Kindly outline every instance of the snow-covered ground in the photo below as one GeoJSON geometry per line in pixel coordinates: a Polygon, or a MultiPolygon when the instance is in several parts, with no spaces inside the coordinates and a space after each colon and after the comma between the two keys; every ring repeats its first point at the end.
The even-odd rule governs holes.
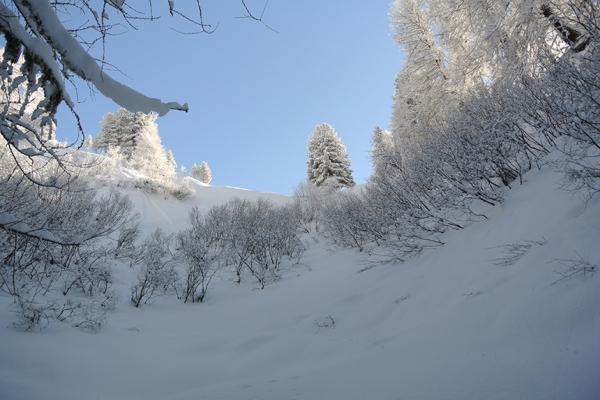
{"type": "MultiPolygon", "coordinates": [[[[445,246],[402,264],[382,265],[360,273],[362,254],[352,251],[327,252],[323,243],[313,243],[303,259],[304,266],[285,271],[283,279],[258,291],[250,281],[237,285],[226,272],[213,285],[204,304],[185,304],[171,296],[136,310],[127,299],[134,271],[124,266],[115,271],[117,286],[122,292],[119,308],[109,314],[109,323],[97,334],[83,333],[65,324],[54,324],[40,333],[22,333],[12,329],[11,298],[0,296],[0,400],[74,399],[168,399],[172,400],[223,399],[347,399],[600,399],[600,277],[580,274],[556,283],[571,263],[563,260],[585,258],[592,266],[600,264],[600,203],[598,196],[586,205],[557,186],[558,177],[550,168],[527,174],[528,183],[511,190],[504,205],[484,209],[490,219],[444,235],[445,246]],[[506,244],[530,244],[525,254],[512,265],[497,265],[506,244]]],[[[264,196],[281,203],[290,197],[231,188],[198,186],[196,198],[184,203],[127,190],[143,216],[145,235],[158,224],[171,233],[185,227],[188,211],[195,203],[203,211],[234,196],[253,198],[264,196]]]]}

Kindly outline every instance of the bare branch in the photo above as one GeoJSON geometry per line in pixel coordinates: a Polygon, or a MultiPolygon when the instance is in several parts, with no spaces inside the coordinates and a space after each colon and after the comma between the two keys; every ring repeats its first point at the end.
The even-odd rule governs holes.
{"type": "Polygon", "coordinates": [[[249,9],[244,0],[240,0],[244,8],[245,8],[246,14],[242,16],[235,18],[246,19],[244,18],[251,19],[257,21],[261,23],[266,27],[276,33],[280,33],[268,25],[263,21],[263,17],[267,6],[269,2],[268,0],[266,2],[261,13],[260,17],[256,17],[249,9]]]}
{"type": "Polygon", "coordinates": [[[561,266],[568,267],[563,271],[554,271],[562,277],[552,283],[552,285],[577,276],[581,276],[585,279],[588,275],[593,276],[595,271],[596,267],[586,260],[578,253],[574,251],[577,255],[579,259],[554,259],[549,263],[559,262],[561,266]]]}

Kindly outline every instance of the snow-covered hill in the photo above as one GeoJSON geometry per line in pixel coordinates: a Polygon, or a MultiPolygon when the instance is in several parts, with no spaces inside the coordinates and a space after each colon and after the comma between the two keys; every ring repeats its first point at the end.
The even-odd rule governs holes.
{"type": "MultiPolygon", "coordinates": [[[[172,400],[261,399],[600,399],[600,276],[578,273],[561,281],[562,273],[582,259],[597,267],[600,263],[600,202],[597,197],[587,204],[557,188],[557,177],[551,169],[529,172],[526,184],[511,190],[504,205],[484,209],[490,219],[444,235],[445,246],[402,264],[383,265],[358,273],[363,267],[360,253],[348,250],[329,253],[322,243],[313,243],[303,259],[304,266],[285,271],[283,279],[257,291],[251,282],[234,283],[226,272],[216,281],[204,304],[185,304],[173,297],[159,299],[155,303],[136,310],[127,299],[134,271],[122,266],[115,274],[122,297],[118,309],[109,314],[109,323],[97,334],[83,333],[64,324],[54,324],[38,335],[13,330],[8,297],[0,297],[0,400],[74,399],[168,399],[172,400]],[[509,262],[508,244],[513,244],[522,255],[509,262]]],[[[250,198],[267,197],[278,203],[288,201],[290,197],[238,189],[196,185],[196,198],[181,202],[126,189],[143,215],[144,234],[158,226],[169,232],[184,228],[188,212],[194,204],[203,211],[234,196],[250,198]]]]}
{"type": "Polygon", "coordinates": [[[234,197],[242,199],[255,200],[259,198],[267,198],[276,204],[283,204],[290,201],[291,196],[250,190],[239,188],[223,186],[208,186],[195,179],[189,178],[190,186],[196,193],[191,199],[180,201],[170,196],[162,196],[145,193],[133,188],[128,188],[123,190],[133,201],[137,210],[142,214],[140,225],[145,235],[157,227],[161,227],[167,233],[176,232],[186,227],[189,212],[196,205],[201,213],[205,213],[214,206],[222,204],[234,197]]]}

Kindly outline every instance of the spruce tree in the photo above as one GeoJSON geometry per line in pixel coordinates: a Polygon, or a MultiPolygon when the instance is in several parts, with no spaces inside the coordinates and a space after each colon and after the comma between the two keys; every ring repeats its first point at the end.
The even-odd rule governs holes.
{"type": "Polygon", "coordinates": [[[308,181],[318,187],[325,187],[334,190],[338,190],[345,187],[347,188],[355,186],[350,167],[351,163],[346,151],[346,148],[331,125],[325,123],[316,126],[308,140],[307,148],[309,149],[307,167],[308,181]]]}

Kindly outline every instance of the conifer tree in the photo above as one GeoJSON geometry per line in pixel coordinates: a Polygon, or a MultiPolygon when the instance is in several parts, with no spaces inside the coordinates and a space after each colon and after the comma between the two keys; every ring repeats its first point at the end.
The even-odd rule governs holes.
{"type": "Polygon", "coordinates": [[[382,129],[377,125],[376,125],[373,132],[371,154],[372,174],[376,174],[383,173],[387,167],[388,164],[393,163],[393,159],[394,145],[393,139],[390,132],[382,129]]]}
{"type": "Polygon", "coordinates": [[[115,151],[124,158],[128,166],[144,174],[150,178],[166,181],[173,179],[176,164],[173,156],[169,157],[168,153],[162,145],[156,122],[157,115],[153,113],[146,114],[141,112],[133,113],[121,107],[116,113],[108,113],[103,116],[101,130],[94,141],[91,149],[95,150],[100,149],[107,151],[115,151]]]}
{"type": "Polygon", "coordinates": [[[137,141],[141,131],[148,125],[154,122],[150,114],[146,115],[142,113],[133,113],[121,107],[116,113],[107,113],[103,115],[101,123],[101,129],[93,142],[93,149],[96,150],[102,149],[106,151],[113,149],[118,151],[125,159],[130,160],[137,141]]]}
{"type": "Polygon", "coordinates": [[[83,144],[84,147],[90,150],[92,150],[94,146],[94,144],[93,139],[91,135],[88,135],[85,140],[83,144]]]}
{"type": "Polygon", "coordinates": [[[309,149],[307,167],[308,181],[318,187],[325,187],[334,190],[338,190],[344,187],[348,188],[355,186],[350,167],[351,163],[346,151],[346,148],[331,125],[325,123],[316,126],[308,140],[307,148],[309,149]]]}
{"type": "Polygon", "coordinates": [[[194,163],[191,170],[191,174],[193,177],[206,184],[209,184],[212,179],[212,173],[208,165],[204,160],[199,167],[195,164],[194,163]]]}
{"type": "Polygon", "coordinates": [[[166,154],[167,158],[168,166],[174,170],[178,169],[177,168],[177,164],[175,160],[173,152],[170,150],[168,150],[166,154]]]}

